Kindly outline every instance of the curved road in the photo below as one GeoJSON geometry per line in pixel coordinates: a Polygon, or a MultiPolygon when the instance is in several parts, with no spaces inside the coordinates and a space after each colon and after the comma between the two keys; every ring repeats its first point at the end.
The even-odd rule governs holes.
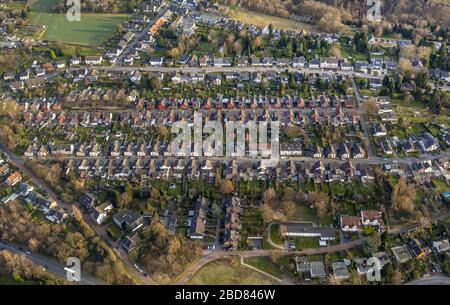
{"type": "Polygon", "coordinates": [[[435,275],[437,276],[428,277],[415,280],[404,284],[405,285],[450,285],[450,277],[448,277],[444,275],[435,275]]]}
{"type": "MultiPolygon", "coordinates": [[[[8,251],[15,254],[25,255],[28,259],[36,265],[40,265],[48,272],[52,273],[57,276],[61,278],[66,279],[66,273],[65,266],[57,261],[43,256],[36,253],[27,251],[22,248],[10,243],[4,241],[0,241],[0,249],[8,251]]],[[[108,284],[86,273],[81,273],[81,281],[76,283],[83,285],[105,285],[108,284]]]]}
{"type": "Polygon", "coordinates": [[[193,275],[205,265],[213,261],[221,258],[237,256],[246,258],[247,257],[270,256],[274,254],[277,255],[289,255],[293,254],[300,255],[309,255],[330,253],[337,252],[353,248],[353,247],[360,246],[364,244],[366,240],[365,238],[357,240],[348,243],[325,247],[318,248],[314,248],[303,250],[298,251],[278,250],[259,250],[237,251],[217,251],[203,257],[198,261],[194,264],[189,267],[184,273],[182,277],[177,280],[176,285],[181,285],[186,284],[193,275]]]}

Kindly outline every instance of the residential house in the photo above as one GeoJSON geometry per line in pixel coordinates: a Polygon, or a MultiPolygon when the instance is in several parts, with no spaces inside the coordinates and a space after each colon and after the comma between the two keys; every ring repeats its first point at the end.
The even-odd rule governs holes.
{"type": "Polygon", "coordinates": [[[379,231],[384,229],[384,222],[382,218],[382,212],[377,210],[363,210],[360,212],[361,222],[364,226],[369,226],[378,227],[379,231]]]}
{"type": "Polygon", "coordinates": [[[355,216],[341,215],[340,218],[340,222],[341,230],[344,232],[356,232],[360,230],[361,228],[361,223],[359,217],[355,216]]]}
{"type": "Polygon", "coordinates": [[[391,251],[395,259],[398,263],[403,263],[411,259],[412,257],[410,253],[408,251],[405,246],[401,245],[403,246],[399,246],[393,247],[392,246],[391,251]]]}
{"type": "Polygon", "coordinates": [[[15,172],[8,176],[8,177],[5,182],[10,187],[15,185],[21,181],[22,180],[22,176],[20,172],[15,172]]]}
{"type": "Polygon", "coordinates": [[[124,209],[122,210],[121,210],[113,216],[113,220],[117,226],[119,226],[122,230],[127,231],[135,232],[137,230],[143,225],[143,219],[142,215],[137,212],[125,209],[124,209]]]}

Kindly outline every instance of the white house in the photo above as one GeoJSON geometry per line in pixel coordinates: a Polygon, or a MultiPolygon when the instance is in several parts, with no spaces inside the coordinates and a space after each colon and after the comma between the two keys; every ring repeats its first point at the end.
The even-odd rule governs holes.
{"type": "Polygon", "coordinates": [[[85,59],[85,64],[90,65],[94,65],[101,64],[102,60],[103,62],[103,57],[101,56],[86,56],[85,59]]]}

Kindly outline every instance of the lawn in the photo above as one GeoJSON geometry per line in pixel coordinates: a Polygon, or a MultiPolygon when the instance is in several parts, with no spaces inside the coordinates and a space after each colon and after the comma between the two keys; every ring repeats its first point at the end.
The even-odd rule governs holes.
{"type": "Polygon", "coordinates": [[[270,235],[272,242],[278,245],[282,245],[283,244],[281,236],[279,229],[279,225],[277,224],[273,224],[270,230],[270,235]]]}
{"type": "Polygon", "coordinates": [[[445,181],[438,179],[432,179],[432,182],[435,187],[437,193],[440,194],[445,193],[443,192],[448,192],[450,191],[450,187],[445,181]]]}
{"type": "Polygon", "coordinates": [[[232,258],[232,262],[227,259],[223,259],[212,262],[201,268],[188,282],[189,285],[203,285],[207,284],[212,285],[264,285],[273,284],[273,280],[270,279],[262,274],[243,266],[241,266],[238,258],[232,258]]]}
{"type": "Polygon", "coordinates": [[[317,218],[314,210],[302,204],[296,204],[296,208],[295,211],[292,216],[288,217],[288,220],[303,221],[313,222],[317,222],[317,218]]]}
{"type": "Polygon", "coordinates": [[[276,277],[281,278],[283,277],[283,274],[276,264],[275,265],[269,257],[249,257],[251,258],[246,258],[244,262],[258,269],[263,271],[276,277]]]}
{"type": "Polygon", "coordinates": [[[121,229],[116,225],[114,224],[112,224],[108,227],[107,232],[108,232],[110,237],[115,241],[116,241],[121,237],[122,233],[121,229]]]}
{"type": "Polygon", "coordinates": [[[319,238],[317,237],[297,237],[293,238],[297,250],[311,248],[318,248],[319,246],[319,238]]]}
{"type": "Polygon", "coordinates": [[[80,22],[75,21],[71,22],[68,21],[65,14],[52,13],[52,7],[58,1],[54,0],[30,0],[32,13],[31,22],[34,24],[46,26],[46,29],[43,35],[44,39],[66,43],[93,46],[98,46],[103,43],[114,34],[117,25],[127,19],[128,15],[122,14],[92,14],[82,13],[80,22]]]}
{"type": "Polygon", "coordinates": [[[310,32],[317,32],[313,25],[308,24],[299,22],[291,19],[272,16],[256,12],[243,10],[244,9],[236,9],[230,11],[231,17],[232,18],[243,23],[256,25],[259,26],[264,27],[272,24],[274,28],[288,30],[294,30],[298,31],[303,30],[310,32]]]}

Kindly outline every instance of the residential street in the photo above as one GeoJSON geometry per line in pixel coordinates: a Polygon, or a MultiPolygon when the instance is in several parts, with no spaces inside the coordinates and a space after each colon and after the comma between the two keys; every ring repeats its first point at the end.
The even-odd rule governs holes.
{"type": "MultiPolygon", "coordinates": [[[[15,166],[23,173],[29,176],[30,180],[40,188],[46,192],[51,199],[57,202],[59,207],[63,208],[66,213],[72,214],[72,204],[67,203],[63,200],[58,197],[56,193],[53,192],[51,188],[47,183],[36,176],[32,171],[28,169],[25,165],[24,159],[17,157],[8,149],[4,145],[0,143],[0,150],[8,157],[10,162],[15,166]]],[[[157,283],[149,276],[145,276],[138,272],[136,270],[133,263],[130,260],[127,254],[123,250],[118,247],[116,242],[112,241],[111,239],[103,228],[95,224],[91,217],[87,214],[83,214],[85,222],[105,241],[112,247],[117,247],[118,250],[120,254],[120,257],[127,266],[129,270],[135,274],[143,283],[152,285],[157,283]]]]}
{"type": "Polygon", "coordinates": [[[404,284],[405,285],[450,285],[450,277],[444,276],[446,275],[437,275],[435,276],[427,277],[415,280],[404,284]]]}
{"type": "MultiPolygon", "coordinates": [[[[66,270],[64,270],[65,266],[61,264],[57,261],[43,256],[36,253],[32,253],[18,246],[4,241],[0,241],[0,249],[4,249],[16,254],[24,255],[31,261],[35,264],[43,267],[47,271],[52,273],[61,278],[66,279],[66,270]],[[27,252],[31,254],[27,254],[27,252]]],[[[106,283],[86,273],[81,272],[81,282],[78,282],[78,284],[85,285],[105,285],[106,283]]]]}

